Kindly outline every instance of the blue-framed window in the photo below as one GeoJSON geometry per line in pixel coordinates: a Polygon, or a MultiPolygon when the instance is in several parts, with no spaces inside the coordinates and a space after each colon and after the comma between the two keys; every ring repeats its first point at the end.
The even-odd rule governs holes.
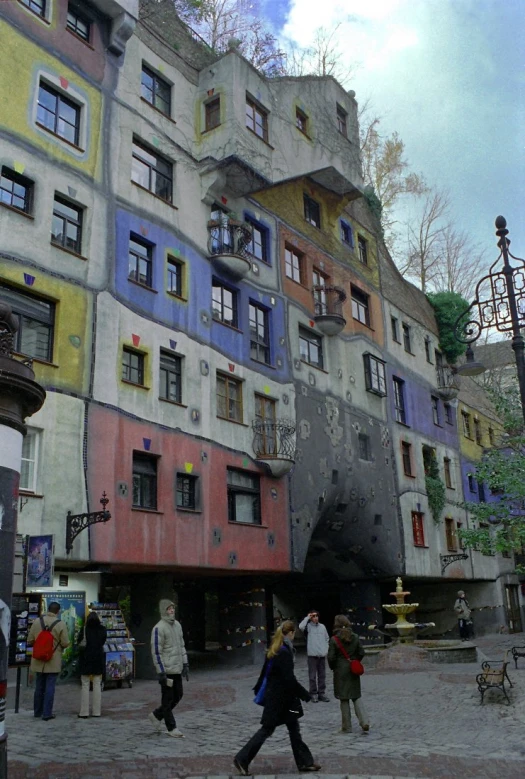
{"type": "Polygon", "coordinates": [[[269,234],[269,229],[263,224],[249,215],[245,213],[245,220],[252,228],[252,235],[250,243],[246,246],[246,250],[253,258],[264,262],[270,265],[269,234]]]}
{"type": "Polygon", "coordinates": [[[346,245],[353,250],[354,247],[354,241],[352,228],[350,224],[345,221],[341,219],[340,222],[340,235],[342,243],[346,245]]]}

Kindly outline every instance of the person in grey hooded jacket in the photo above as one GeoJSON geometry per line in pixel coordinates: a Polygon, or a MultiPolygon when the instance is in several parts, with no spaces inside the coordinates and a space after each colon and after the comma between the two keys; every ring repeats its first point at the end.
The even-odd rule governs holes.
{"type": "Polygon", "coordinates": [[[154,729],[173,737],[184,737],[177,727],[173,711],[183,696],[182,676],[189,680],[189,669],[181,624],[175,619],[175,605],[171,600],[162,599],[159,604],[161,619],[153,628],[151,636],[151,649],[152,657],[161,687],[161,705],[148,715],[154,729]]]}

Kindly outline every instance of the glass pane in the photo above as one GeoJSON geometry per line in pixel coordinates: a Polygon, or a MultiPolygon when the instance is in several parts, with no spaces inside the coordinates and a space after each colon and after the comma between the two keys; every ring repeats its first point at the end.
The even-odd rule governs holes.
{"type": "Polygon", "coordinates": [[[251,523],[252,524],[256,522],[257,520],[256,514],[254,510],[254,502],[258,499],[251,495],[238,494],[234,496],[235,504],[235,518],[237,522],[251,523]]]}
{"type": "Polygon", "coordinates": [[[72,125],[68,123],[63,119],[59,118],[57,126],[57,134],[61,137],[69,141],[70,143],[75,144],[76,142],[76,128],[72,125]]]}
{"type": "Polygon", "coordinates": [[[57,97],[49,91],[44,87],[40,85],[39,92],[39,98],[38,100],[39,104],[51,111],[56,112],[57,97]]]}
{"type": "Polygon", "coordinates": [[[73,206],[69,205],[55,199],[54,206],[54,212],[65,216],[71,220],[75,222],[79,220],[79,210],[73,206]]]}
{"type": "Polygon", "coordinates": [[[26,317],[22,317],[22,331],[20,335],[20,351],[26,355],[45,360],[49,360],[50,330],[48,326],[30,319],[26,317]]]}
{"type": "Polygon", "coordinates": [[[20,489],[30,490],[34,490],[34,471],[35,465],[33,461],[26,460],[22,459],[21,465],[20,482],[20,489]]]}
{"type": "Polygon", "coordinates": [[[37,111],[37,121],[45,127],[50,130],[54,132],[55,128],[55,114],[39,105],[37,111]]]}

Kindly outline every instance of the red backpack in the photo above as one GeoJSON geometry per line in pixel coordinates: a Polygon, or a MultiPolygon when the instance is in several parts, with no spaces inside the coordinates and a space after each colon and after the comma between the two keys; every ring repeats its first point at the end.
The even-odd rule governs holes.
{"type": "Polygon", "coordinates": [[[45,663],[50,661],[56,648],[59,645],[54,643],[54,638],[51,631],[60,620],[56,620],[48,626],[46,626],[42,617],[40,617],[41,631],[37,636],[34,643],[32,655],[34,659],[45,663]]]}

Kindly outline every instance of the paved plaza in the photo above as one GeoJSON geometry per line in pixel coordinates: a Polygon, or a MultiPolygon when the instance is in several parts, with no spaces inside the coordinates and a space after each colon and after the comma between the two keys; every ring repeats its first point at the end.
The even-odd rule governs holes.
{"type": "MultiPolygon", "coordinates": [[[[506,704],[497,690],[487,695],[483,707],[474,680],[480,664],[432,665],[410,672],[368,670],[363,679],[363,696],[370,712],[371,729],[368,735],[362,733],[353,717],[353,734],[339,734],[339,708],[329,689],[330,703],[306,704],[302,727],[304,738],[322,767],[322,777],[370,777],[374,779],[458,777],[465,779],[522,779],[525,775],[525,660],[518,669],[508,668],[514,687],[510,692],[511,706],[506,704]]],[[[159,685],[152,681],[136,681],[133,688],[113,689],[103,692],[103,718],[84,720],[77,719],[80,691],[76,683],[58,687],[55,702],[56,719],[47,723],[33,718],[31,707],[32,689],[23,688],[20,714],[8,711],[10,779],[92,779],[122,777],[129,779],[168,779],[172,777],[211,777],[224,779],[233,773],[232,756],[257,728],[261,710],[252,703],[252,688],[259,670],[253,667],[194,671],[185,687],[185,697],[176,711],[178,724],[186,738],[177,740],[154,732],[146,716],[159,702],[159,685]]],[[[251,766],[255,776],[297,775],[285,729],[281,728],[265,745],[251,766]]],[[[493,636],[477,641],[481,657],[499,658],[508,646],[525,643],[525,635],[493,636]]],[[[303,684],[307,684],[305,656],[298,656],[295,672],[303,684]]],[[[10,704],[12,708],[14,689],[10,689],[10,704]]]]}

